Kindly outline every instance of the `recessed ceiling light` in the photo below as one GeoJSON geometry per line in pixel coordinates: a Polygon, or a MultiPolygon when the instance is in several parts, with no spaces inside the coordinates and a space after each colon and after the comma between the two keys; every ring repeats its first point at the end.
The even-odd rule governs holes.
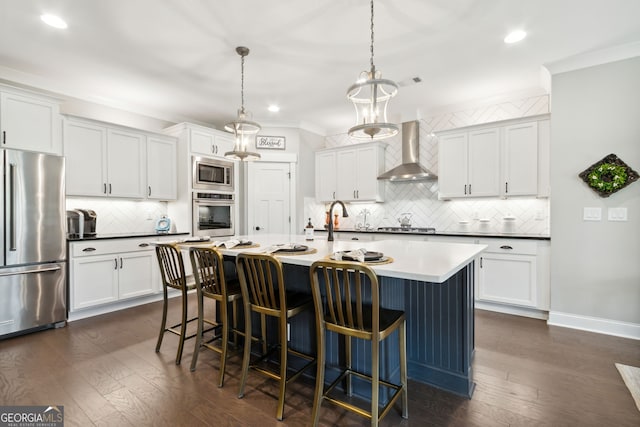
{"type": "Polygon", "coordinates": [[[525,31],[519,30],[517,30],[510,33],[504,38],[504,42],[508,44],[519,42],[525,38],[527,34],[525,31]]]}
{"type": "Polygon", "coordinates": [[[271,105],[268,107],[268,111],[273,112],[278,112],[280,111],[280,107],[279,106],[274,104],[275,105],[271,105]]]}
{"type": "Polygon", "coordinates": [[[47,24],[53,27],[61,29],[66,29],[68,26],[66,22],[63,19],[56,15],[48,14],[44,14],[40,16],[41,20],[47,24]]]}

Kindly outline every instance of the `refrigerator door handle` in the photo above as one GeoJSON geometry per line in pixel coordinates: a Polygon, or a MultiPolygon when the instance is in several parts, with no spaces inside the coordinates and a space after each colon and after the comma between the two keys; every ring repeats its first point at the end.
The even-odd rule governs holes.
{"type": "Polygon", "coordinates": [[[16,219],[15,204],[15,171],[17,167],[16,164],[10,163],[9,166],[9,170],[10,174],[9,179],[9,205],[8,209],[9,217],[9,251],[16,251],[16,219]]]}
{"type": "Polygon", "coordinates": [[[11,269],[11,271],[6,271],[0,272],[0,277],[9,276],[13,276],[23,274],[27,274],[47,272],[56,271],[60,270],[62,268],[58,265],[49,265],[51,266],[40,267],[29,269],[19,270],[15,269],[11,269]]]}

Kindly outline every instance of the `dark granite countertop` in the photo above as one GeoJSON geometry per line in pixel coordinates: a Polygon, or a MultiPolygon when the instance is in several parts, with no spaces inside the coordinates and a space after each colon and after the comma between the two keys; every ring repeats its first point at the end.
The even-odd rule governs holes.
{"type": "MultiPolygon", "coordinates": [[[[472,231],[468,232],[446,231],[437,231],[434,233],[418,232],[396,231],[385,231],[374,229],[365,230],[347,229],[337,229],[333,231],[339,233],[343,232],[348,233],[371,233],[397,235],[410,235],[427,236],[431,235],[438,236],[466,237],[485,238],[498,238],[521,239],[546,240],[551,240],[550,235],[540,234],[505,233],[493,232],[476,232],[472,231]]],[[[315,229],[316,232],[327,232],[327,229],[315,229]]]]}
{"type": "Polygon", "coordinates": [[[142,232],[120,233],[110,233],[98,234],[94,237],[76,238],[67,238],[68,242],[76,241],[99,240],[112,239],[135,238],[145,237],[168,236],[175,236],[188,235],[191,233],[184,232],[158,233],[151,231],[149,232],[142,232]]]}

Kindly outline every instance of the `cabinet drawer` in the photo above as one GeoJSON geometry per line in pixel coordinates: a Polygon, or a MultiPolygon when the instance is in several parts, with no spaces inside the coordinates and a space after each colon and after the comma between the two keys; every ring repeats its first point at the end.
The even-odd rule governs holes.
{"type": "Polygon", "coordinates": [[[531,255],[537,255],[537,241],[501,239],[481,239],[479,244],[484,244],[488,246],[486,252],[506,254],[531,255]]]}
{"type": "Polygon", "coordinates": [[[73,257],[78,257],[109,254],[114,253],[145,251],[151,251],[155,249],[150,243],[156,240],[148,237],[147,239],[122,239],[98,241],[97,240],[89,241],[75,242],[71,243],[70,254],[73,257]]]}

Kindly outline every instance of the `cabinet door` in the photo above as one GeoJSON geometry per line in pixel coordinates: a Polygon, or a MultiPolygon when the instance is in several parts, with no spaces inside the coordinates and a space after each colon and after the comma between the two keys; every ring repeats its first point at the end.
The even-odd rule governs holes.
{"type": "Polygon", "coordinates": [[[64,130],[64,154],[65,158],[66,194],[76,196],[107,196],[107,175],[106,152],[107,129],[99,126],[73,121],[65,121],[64,130]]]}
{"type": "Polygon", "coordinates": [[[337,151],[336,158],[336,175],[337,181],[336,194],[336,198],[343,201],[354,200],[356,199],[357,182],[357,157],[355,149],[337,151]]]}
{"type": "Polygon", "coordinates": [[[467,143],[468,137],[466,133],[446,135],[439,138],[439,144],[438,148],[439,156],[438,176],[439,198],[462,197],[466,196],[466,190],[468,183],[467,169],[468,171],[467,143]]]}
{"type": "Polygon", "coordinates": [[[118,270],[117,255],[107,255],[103,256],[93,256],[85,257],[73,260],[70,284],[71,290],[71,309],[75,310],[116,301],[118,300],[118,270]]]}
{"type": "Polygon", "coordinates": [[[336,153],[334,150],[329,152],[322,152],[316,153],[315,164],[315,176],[316,198],[317,202],[324,202],[336,200],[336,185],[337,181],[336,168],[336,153]]]}
{"type": "Polygon", "coordinates": [[[107,150],[108,183],[107,190],[109,196],[119,197],[142,198],[146,196],[145,185],[146,167],[145,144],[145,137],[140,134],[114,129],[109,129],[107,139],[108,143],[107,150]]]}
{"type": "Polygon", "coordinates": [[[144,251],[144,252],[120,254],[118,258],[119,278],[118,295],[120,299],[128,298],[151,294],[154,292],[154,285],[152,279],[154,275],[154,266],[157,262],[155,252],[151,251],[144,251]]]}
{"type": "Polygon", "coordinates": [[[379,146],[367,146],[357,150],[357,155],[355,167],[356,171],[356,199],[361,200],[382,201],[381,192],[382,183],[376,179],[380,171],[380,163],[378,154],[379,146]]]}
{"type": "Polygon", "coordinates": [[[537,122],[509,126],[505,127],[503,154],[503,186],[502,191],[505,196],[518,195],[537,195],[538,171],[538,129],[537,122]]]}
{"type": "MultiPolygon", "coordinates": [[[[214,139],[215,149],[216,147],[216,155],[223,157],[226,152],[233,151],[234,144],[234,140],[231,134],[223,136],[216,135],[214,139]]],[[[249,151],[253,151],[252,147],[249,151]]]]}
{"type": "MultiPolygon", "coordinates": [[[[201,154],[209,156],[218,154],[216,148],[215,140],[215,136],[211,132],[207,132],[191,129],[190,134],[191,152],[194,153],[201,154]]],[[[224,155],[224,153],[220,153],[220,155],[224,155]]]]}
{"type": "Polygon", "coordinates": [[[470,132],[468,138],[468,180],[467,195],[472,197],[499,196],[499,183],[500,171],[499,167],[500,153],[500,147],[499,130],[495,128],[470,132]]]}
{"type": "Polygon", "coordinates": [[[36,98],[3,92],[0,96],[0,125],[2,132],[2,146],[6,148],[13,148],[32,151],[61,154],[60,125],[59,108],[57,104],[36,98]]]}
{"type": "Polygon", "coordinates": [[[177,197],[177,186],[176,141],[172,139],[166,139],[155,137],[148,137],[147,142],[147,196],[149,199],[164,200],[175,200],[177,197]]]}
{"type": "Polygon", "coordinates": [[[536,256],[518,255],[505,255],[489,253],[485,253],[480,258],[478,295],[476,299],[481,300],[526,306],[535,308],[537,303],[536,272],[536,256]]]}

